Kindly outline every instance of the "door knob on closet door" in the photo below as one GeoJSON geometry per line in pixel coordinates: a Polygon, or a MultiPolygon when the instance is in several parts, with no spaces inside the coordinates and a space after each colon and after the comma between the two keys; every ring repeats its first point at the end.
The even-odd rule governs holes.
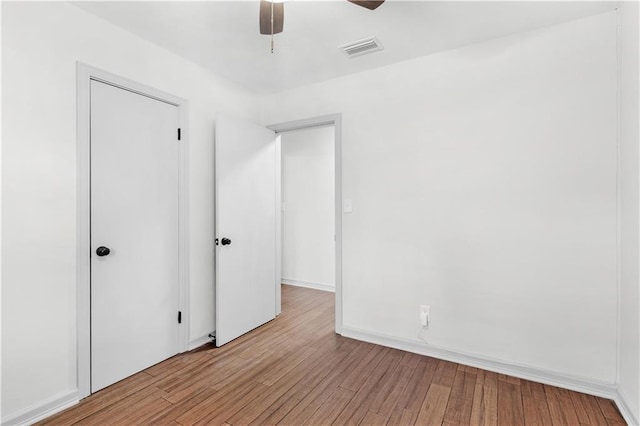
{"type": "Polygon", "coordinates": [[[97,248],[96,253],[99,256],[106,256],[110,254],[110,250],[109,248],[104,246],[101,246],[97,248]]]}
{"type": "Polygon", "coordinates": [[[231,244],[231,240],[228,238],[225,237],[221,239],[221,243],[224,247],[224,245],[229,245],[231,244]]]}

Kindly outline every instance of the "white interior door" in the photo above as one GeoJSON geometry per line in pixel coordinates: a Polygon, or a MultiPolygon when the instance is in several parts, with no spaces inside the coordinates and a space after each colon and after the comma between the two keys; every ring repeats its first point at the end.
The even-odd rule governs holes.
{"type": "Polygon", "coordinates": [[[279,279],[277,271],[277,250],[279,238],[279,229],[276,225],[277,217],[276,213],[279,172],[276,167],[279,163],[275,132],[253,123],[219,115],[216,124],[216,228],[218,245],[216,251],[216,344],[220,346],[276,317],[276,292],[279,279]]]}
{"type": "Polygon", "coordinates": [[[178,148],[177,131],[179,118],[177,106],[93,80],[91,86],[91,284],[91,391],[96,391],[178,353],[179,349],[179,280],[178,271],[179,215],[178,148]]]}

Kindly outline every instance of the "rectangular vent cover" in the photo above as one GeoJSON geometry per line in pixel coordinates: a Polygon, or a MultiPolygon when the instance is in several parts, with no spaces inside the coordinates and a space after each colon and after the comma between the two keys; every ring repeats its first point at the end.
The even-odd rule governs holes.
{"type": "Polygon", "coordinates": [[[383,50],[384,48],[378,39],[374,36],[366,38],[344,44],[338,47],[340,49],[345,53],[345,55],[351,58],[359,56],[377,51],[383,50]]]}

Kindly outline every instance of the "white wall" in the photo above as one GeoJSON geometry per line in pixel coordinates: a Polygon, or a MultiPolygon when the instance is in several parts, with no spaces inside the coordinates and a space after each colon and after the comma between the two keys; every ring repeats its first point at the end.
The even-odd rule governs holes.
{"type": "Polygon", "coordinates": [[[4,419],[30,406],[67,393],[76,387],[76,264],[76,61],[81,61],[187,99],[189,103],[190,157],[190,219],[191,339],[206,336],[213,328],[213,158],[214,116],[220,110],[254,119],[259,115],[259,99],[245,91],[154,45],[128,33],[67,3],[2,3],[2,161],[3,246],[2,295],[2,413],[4,419]]]}
{"type": "Polygon", "coordinates": [[[353,213],[343,217],[343,288],[344,328],[418,342],[420,303],[431,304],[432,322],[426,337],[432,345],[599,383],[614,383],[616,377],[616,17],[612,12],[528,33],[524,33],[272,95],[265,101],[264,123],[274,123],[340,112],[343,118],[343,197],[353,199],[353,213]]]}
{"type": "Polygon", "coordinates": [[[639,142],[640,136],[639,125],[639,86],[638,81],[640,74],[638,62],[639,48],[639,33],[638,26],[640,21],[639,2],[622,2],[620,9],[620,154],[621,210],[621,250],[619,356],[618,373],[619,391],[635,419],[636,424],[640,423],[640,352],[639,348],[640,332],[640,318],[639,314],[640,296],[640,264],[639,235],[640,205],[639,164],[640,159],[639,142]]]}
{"type": "MultiPolygon", "coordinates": [[[[433,319],[428,335],[431,344],[610,384],[616,379],[615,139],[616,127],[615,14],[611,13],[537,31],[483,43],[267,97],[263,120],[267,124],[339,112],[343,113],[343,196],[354,201],[354,214],[344,216],[344,326],[417,341],[417,303],[431,303],[433,319]]],[[[153,45],[66,3],[2,3],[2,239],[2,419],[75,388],[75,228],[76,224],[75,65],[76,59],[190,100],[191,338],[208,334],[213,325],[213,116],[221,110],[255,120],[260,103],[254,96],[153,45]]],[[[637,384],[625,379],[637,374],[637,346],[631,338],[620,346],[620,390],[637,409],[637,384]]],[[[637,335],[637,305],[625,303],[637,293],[634,264],[626,262],[630,278],[622,278],[621,337],[637,335]]],[[[633,140],[631,104],[622,99],[621,151],[637,149],[625,142],[633,140]]],[[[632,237],[623,244],[623,256],[633,252],[636,243],[632,237]]],[[[622,68],[622,86],[631,85],[633,73],[622,68]]],[[[621,213],[633,215],[635,191],[631,185],[631,207],[621,213]]],[[[622,48],[632,39],[634,33],[624,33],[622,48]]],[[[629,175],[637,174],[637,165],[630,164],[629,175]]],[[[638,225],[623,221],[623,231],[638,225]]],[[[635,18],[623,14],[622,23],[635,18]]]]}
{"type": "Polygon", "coordinates": [[[282,277],[284,282],[315,285],[321,287],[335,287],[335,250],[334,235],[335,231],[334,170],[334,126],[326,126],[281,133],[282,153],[282,200],[286,207],[282,214],[282,277]]]}

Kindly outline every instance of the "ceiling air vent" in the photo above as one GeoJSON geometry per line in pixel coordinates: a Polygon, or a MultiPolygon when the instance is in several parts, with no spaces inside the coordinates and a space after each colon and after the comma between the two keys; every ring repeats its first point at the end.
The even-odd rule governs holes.
{"type": "Polygon", "coordinates": [[[374,36],[351,42],[342,45],[337,47],[344,52],[346,56],[351,58],[359,56],[377,51],[383,50],[383,47],[379,40],[374,36]]]}

